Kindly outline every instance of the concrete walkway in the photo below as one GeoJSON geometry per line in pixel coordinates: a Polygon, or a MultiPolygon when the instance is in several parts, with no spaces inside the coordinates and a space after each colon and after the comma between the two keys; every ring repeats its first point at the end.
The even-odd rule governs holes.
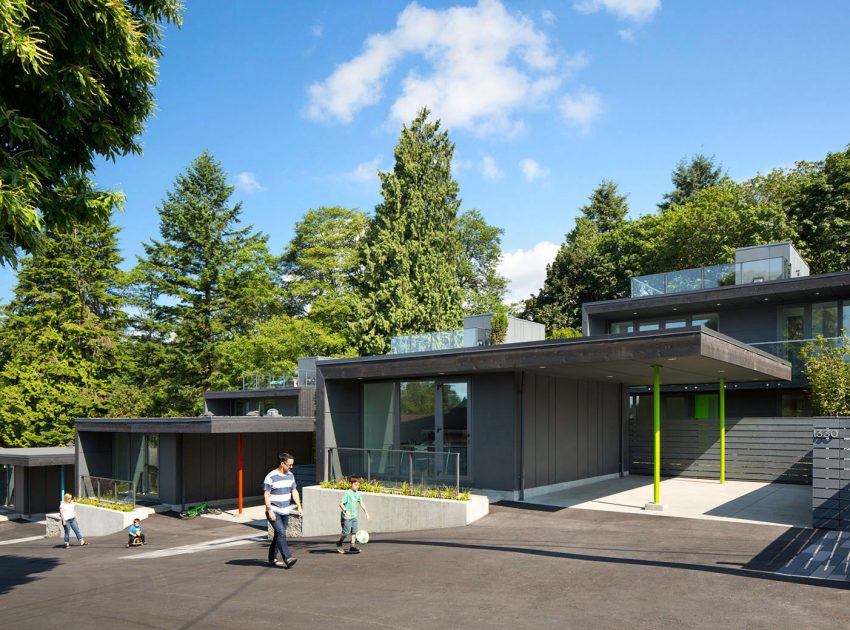
{"type": "Polygon", "coordinates": [[[653,498],[652,477],[635,475],[604,481],[531,498],[526,502],[541,505],[629,513],[764,524],[788,527],[811,527],[811,487],[802,485],[730,481],[723,484],[713,480],[693,479],[680,477],[663,479],[661,483],[661,500],[665,507],[663,512],[645,511],[643,506],[653,498]]]}

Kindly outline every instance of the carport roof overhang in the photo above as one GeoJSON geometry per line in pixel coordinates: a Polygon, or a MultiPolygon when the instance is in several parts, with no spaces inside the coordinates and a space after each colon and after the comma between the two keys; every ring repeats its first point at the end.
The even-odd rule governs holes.
{"type": "Polygon", "coordinates": [[[215,434],[301,432],[312,432],[315,428],[315,418],[299,416],[261,416],[255,417],[233,416],[215,416],[211,417],[167,418],[121,418],[77,419],[76,424],[77,431],[84,432],[149,433],[211,433],[215,434]]]}
{"type": "Polygon", "coordinates": [[[671,331],[552,340],[399,355],[318,361],[317,367],[324,380],[433,377],[505,371],[530,370],[577,379],[616,382],[631,386],[652,384],[652,365],[662,366],[661,379],[664,384],[697,384],[717,382],[721,378],[728,382],[774,381],[791,380],[790,363],[709,329],[695,327],[671,331]]]}
{"type": "Polygon", "coordinates": [[[34,447],[32,448],[0,448],[0,465],[6,465],[30,467],[69,465],[74,464],[75,451],[74,447],[34,447]]]}

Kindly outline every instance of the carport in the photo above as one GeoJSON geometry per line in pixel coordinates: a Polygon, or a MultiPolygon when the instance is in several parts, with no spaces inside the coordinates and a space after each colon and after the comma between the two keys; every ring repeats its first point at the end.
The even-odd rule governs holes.
{"type": "Polygon", "coordinates": [[[506,498],[524,499],[587,481],[623,476],[627,445],[628,387],[652,386],[655,401],[653,423],[654,445],[653,493],[646,507],[658,509],[662,505],[660,472],[661,422],[659,405],[661,385],[717,385],[720,390],[720,483],[725,482],[724,414],[727,383],[791,380],[790,363],[706,328],[687,328],[668,331],[507,344],[485,347],[385,356],[320,361],[317,365],[317,476],[324,478],[328,469],[328,448],[369,446],[364,427],[375,422],[367,414],[377,413],[393,446],[400,447],[397,434],[401,425],[398,396],[404,383],[423,380],[436,383],[463,381],[468,384],[469,398],[464,402],[468,418],[469,486],[506,498]],[[386,404],[375,411],[369,387],[387,385],[386,404]]]}
{"type": "Polygon", "coordinates": [[[74,447],[34,447],[32,448],[0,448],[0,498],[2,498],[2,507],[24,515],[41,514],[56,510],[64,493],[73,489],[74,469],[74,447]]]}

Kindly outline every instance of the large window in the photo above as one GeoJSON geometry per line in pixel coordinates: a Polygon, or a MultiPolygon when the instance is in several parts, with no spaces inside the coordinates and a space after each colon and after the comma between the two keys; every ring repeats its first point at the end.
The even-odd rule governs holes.
{"type": "MultiPolygon", "coordinates": [[[[380,450],[397,450],[419,452],[423,454],[435,452],[457,454],[458,458],[444,457],[445,461],[426,457],[421,461],[437,468],[440,474],[454,475],[455,460],[459,463],[461,477],[469,476],[470,429],[469,385],[468,381],[452,381],[418,380],[413,381],[371,383],[365,384],[363,389],[364,413],[363,448],[380,450]]],[[[377,455],[372,454],[373,472],[391,464],[384,462],[375,463],[377,455]]],[[[419,459],[414,459],[415,465],[421,463],[419,459]]],[[[387,457],[387,462],[396,461],[387,457]]]]}
{"type": "Polygon", "coordinates": [[[639,325],[639,331],[656,331],[660,329],[660,323],[657,321],[649,321],[645,322],[641,322],[639,325]]]}
{"type": "Polygon", "coordinates": [[[610,324],[610,334],[615,334],[634,333],[634,326],[633,322],[629,321],[627,322],[614,322],[610,324]]]}
{"type": "Polygon", "coordinates": [[[838,333],[838,304],[835,302],[828,302],[824,303],[817,303],[812,305],[812,338],[820,335],[826,338],[836,337],[838,333]]]}
{"type": "Polygon", "coordinates": [[[846,334],[850,335],[850,304],[845,300],[843,308],[843,317],[842,330],[844,330],[846,334]]]}
{"type": "Polygon", "coordinates": [[[804,319],[804,310],[802,306],[796,307],[789,307],[781,309],[780,314],[780,328],[781,340],[785,341],[790,340],[799,340],[805,338],[804,319]]]}
{"type": "Polygon", "coordinates": [[[704,314],[692,315],[692,326],[704,326],[707,328],[718,331],[719,317],[718,313],[708,313],[704,314]]]}
{"type": "Polygon", "coordinates": [[[114,433],[113,438],[113,461],[112,478],[120,480],[134,482],[137,494],[158,496],[158,481],[159,461],[158,452],[159,434],[146,434],[114,433]]]}
{"type": "Polygon", "coordinates": [[[688,323],[686,318],[681,318],[679,319],[670,319],[665,321],[664,326],[665,329],[673,329],[687,327],[688,323]]]}
{"type": "Polygon", "coordinates": [[[805,394],[797,392],[793,392],[791,393],[783,393],[781,396],[781,417],[802,417],[806,415],[805,410],[805,394]]]}

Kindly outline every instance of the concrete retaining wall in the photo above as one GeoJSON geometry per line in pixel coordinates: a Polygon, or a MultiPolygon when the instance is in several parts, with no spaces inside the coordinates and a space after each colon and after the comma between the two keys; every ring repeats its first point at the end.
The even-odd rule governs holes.
{"type": "MultiPolygon", "coordinates": [[[[411,531],[465,526],[487,515],[489,511],[489,503],[486,496],[472,495],[469,501],[461,501],[382,494],[362,493],[364,502],[372,518],[366,519],[365,513],[361,510],[358,518],[360,527],[372,533],[411,531]]],[[[325,489],[318,486],[303,488],[304,513],[302,533],[304,537],[340,534],[340,502],[343,494],[342,490],[325,489]]]]}
{"type": "MultiPolygon", "coordinates": [[[[76,503],[78,527],[85,538],[112,534],[129,528],[135,518],[142,520],[146,519],[151,510],[147,508],[139,508],[130,512],[125,512],[76,503]]],[[[64,536],[64,530],[61,525],[58,513],[46,515],[46,537],[50,538],[64,536]]]]}

